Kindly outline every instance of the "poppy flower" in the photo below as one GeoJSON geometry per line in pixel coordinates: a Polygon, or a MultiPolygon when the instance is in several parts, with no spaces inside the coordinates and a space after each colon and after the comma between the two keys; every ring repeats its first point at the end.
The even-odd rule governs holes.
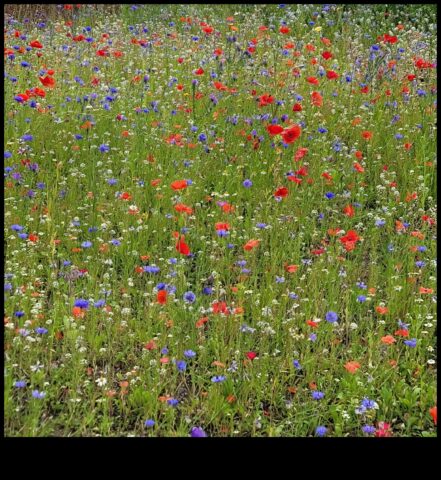
{"type": "Polygon", "coordinates": [[[285,129],[284,130],[281,135],[283,140],[286,144],[290,144],[296,141],[300,136],[302,131],[300,126],[298,125],[294,125],[290,127],[285,129]]]}
{"type": "Polygon", "coordinates": [[[284,187],[280,187],[282,188],[277,189],[275,193],[274,194],[275,197],[279,197],[284,198],[288,196],[289,192],[288,188],[284,187]]]}
{"type": "Polygon", "coordinates": [[[185,189],[187,186],[188,185],[186,180],[177,180],[171,183],[171,188],[174,190],[178,190],[185,189]]]}
{"type": "Polygon", "coordinates": [[[355,213],[355,210],[353,206],[351,205],[347,205],[345,208],[344,206],[343,213],[346,215],[350,217],[353,217],[355,213]]]}
{"type": "Polygon", "coordinates": [[[284,130],[284,128],[279,125],[270,125],[266,127],[270,135],[277,135],[283,132],[284,130]]]}
{"type": "Polygon", "coordinates": [[[326,75],[328,79],[335,79],[339,78],[339,75],[335,72],[336,71],[330,70],[326,72],[326,75]]]}
{"type": "Polygon", "coordinates": [[[250,240],[243,246],[244,250],[249,251],[258,246],[260,242],[260,240],[254,239],[250,240]]]}
{"type": "Polygon", "coordinates": [[[38,40],[33,40],[35,41],[31,41],[29,44],[31,47],[39,49],[43,48],[43,46],[38,40]]]}
{"type": "Polygon", "coordinates": [[[47,77],[39,77],[40,82],[46,87],[51,88],[53,88],[55,85],[55,79],[49,76],[45,76],[47,77]]]}
{"type": "Polygon", "coordinates": [[[287,265],[286,264],[285,269],[288,273],[295,273],[298,269],[298,265],[287,265]]]}
{"type": "Polygon", "coordinates": [[[361,366],[358,362],[354,361],[350,361],[345,364],[345,368],[349,373],[354,374],[361,366]]]}
{"type": "Polygon", "coordinates": [[[377,306],[375,309],[377,313],[381,314],[382,315],[383,315],[387,313],[388,313],[388,309],[387,307],[377,306]]]}
{"type": "Polygon", "coordinates": [[[391,345],[396,342],[395,338],[391,335],[387,335],[381,338],[381,342],[384,344],[391,345]]]}
{"type": "Polygon", "coordinates": [[[253,360],[257,357],[257,353],[251,351],[246,353],[246,357],[251,360],[253,360]]]}
{"type": "Polygon", "coordinates": [[[366,140],[370,140],[373,136],[373,133],[370,131],[363,131],[362,133],[362,137],[366,140]]]}
{"type": "Polygon", "coordinates": [[[312,77],[307,77],[307,82],[314,85],[318,85],[319,83],[318,79],[315,77],[310,76],[312,77]]]}
{"type": "Polygon", "coordinates": [[[322,57],[326,60],[333,58],[333,56],[331,52],[327,51],[326,51],[322,53],[322,57]]]}
{"type": "Polygon", "coordinates": [[[190,250],[189,246],[185,243],[183,235],[178,241],[176,244],[176,250],[183,255],[189,256],[188,255],[190,254],[190,250]]]}
{"type": "Polygon", "coordinates": [[[322,95],[318,92],[315,91],[311,93],[311,101],[312,105],[319,107],[321,107],[323,104],[323,99],[322,95]]]}
{"type": "Polygon", "coordinates": [[[303,109],[302,105],[299,103],[297,103],[293,105],[292,110],[292,111],[297,112],[301,112],[303,109]]]}
{"type": "Polygon", "coordinates": [[[224,85],[220,82],[218,81],[214,81],[213,84],[217,90],[224,91],[228,90],[228,87],[224,85]]]}
{"type": "Polygon", "coordinates": [[[199,76],[204,74],[204,70],[200,67],[200,68],[194,71],[194,74],[199,76]]]}
{"type": "Polygon", "coordinates": [[[167,291],[165,290],[159,290],[157,294],[157,302],[160,304],[166,304],[167,300],[167,291]]]}
{"type": "Polygon", "coordinates": [[[176,211],[186,213],[190,215],[193,213],[193,209],[184,204],[180,203],[175,205],[174,208],[176,211]]]}
{"type": "Polygon", "coordinates": [[[262,107],[274,103],[274,97],[268,94],[265,94],[259,97],[259,107],[262,107]]]}
{"type": "Polygon", "coordinates": [[[296,152],[294,156],[294,161],[300,161],[308,152],[309,151],[308,148],[302,147],[301,146],[296,152]]]}
{"type": "Polygon", "coordinates": [[[283,34],[288,34],[290,32],[290,28],[286,26],[282,26],[281,28],[280,26],[279,32],[283,34]]]}

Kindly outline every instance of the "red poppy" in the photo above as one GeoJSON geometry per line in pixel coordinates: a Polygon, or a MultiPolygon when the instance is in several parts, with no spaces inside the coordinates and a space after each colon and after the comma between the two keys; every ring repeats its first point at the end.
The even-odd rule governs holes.
{"type": "Polygon", "coordinates": [[[210,34],[214,31],[213,27],[207,26],[203,28],[203,31],[208,34],[210,34]]]}
{"type": "Polygon", "coordinates": [[[260,107],[272,104],[274,101],[275,100],[274,97],[268,94],[265,94],[259,97],[259,107],[260,107]]]}
{"type": "Polygon", "coordinates": [[[288,188],[284,187],[280,187],[282,188],[277,189],[275,193],[274,194],[275,197],[279,197],[284,198],[288,196],[289,192],[288,188]]]}
{"type": "Polygon", "coordinates": [[[315,91],[311,93],[311,101],[314,106],[316,106],[321,107],[323,104],[323,99],[322,95],[318,92],[315,91]]]}
{"type": "Polygon", "coordinates": [[[335,71],[331,70],[330,70],[328,71],[327,71],[326,75],[328,79],[335,79],[339,78],[339,76],[335,71]]]}
{"type": "Polygon", "coordinates": [[[360,173],[363,173],[365,171],[362,165],[361,165],[357,162],[355,162],[353,166],[355,170],[356,170],[360,173]]]}
{"type": "Polygon", "coordinates": [[[296,161],[300,161],[308,152],[308,148],[302,147],[296,151],[296,152],[294,156],[294,160],[296,161]]]}
{"type": "Polygon", "coordinates": [[[331,59],[329,58],[333,58],[333,56],[331,52],[327,51],[326,51],[322,53],[322,57],[326,60],[331,59]]]}
{"type": "Polygon", "coordinates": [[[346,215],[350,217],[353,217],[355,213],[355,210],[353,206],[351,205],[347,205],[345,208],[344,206],[343,213],[346,215]]]}
{"type": "Polygon", "coordinates": [[[294,104],[292,110],[295,112],[299,112],[303,110],[301,109],[303,109],[301,104],[299,103],[295,103],[297,104],[294,104]]]}
{"type": "Polygon", "coordinates": [[[166,304],[167,300],[167,291],[165,290],[159,290],[157,294],[157,302],[160,304],[166,304]]]}
{"type": "Polygon", "coordinates": [[[249,251],[258,246],[260,242],[260,240],[254,239],[250,240],[243,246],[244,250],[249,251]]]}
{"type": "Polygon", "coordinates": [[[190,254],[190,250],[189,246],[185,243],[184,238],[184,236],[182,236],[178,241],[176,244],[176,250],[183,255],[187,255],[186,256],[190,254]]]}
{"type": "Polygon", "coordinates": [[[283,132],[284,130],[284,128],[279,125],[270,125],[266,127],[270,135],[277,135],[283,132]]]}
{"type": "Polygon", "coordinates": [[[212,309],[213,313],[217,314],[221,313],[224,314],[229,314],[226,302],[222,302],[214,301],[212,305],[212,309]]]}
{"type": "Polygon", "coordinates": [[[47,77],[39,77],[40,82],[46,87],[51,88],[53,88],[55,85],[55,79],[49,76],[45,76],[47,77]]]}
{"type": "Polygon", "coordinates": [[[215,229],[218,230],[228,230],[230,229],[230,225],[227,223],[223,222],[219,222],[215,224],[215,229]]]}
{"type": "Polygon", "coordinates": [[[246,353],[246,357],[251,360],[253,360],[257,357],[257,353],[251,351],[246,353]]]}
{"type": "Polygon", "coordinates": [[[288,34],[290,32],[290,28],[285,26],[281,26],[283,27],[280,27],[279,32],[283,34],[288,34]]]}
{"type": "Polygon", "coordinates": [[[290,127],[285,129],[282,134],[283,141],[288,144],[290,144],[294,142],[300,137],[301,133],[301,129],[299,125],[294,125],[290,127]]]}
{"type": "Polygon", "coordinates": [[[319,83],[318,79],[315,77],[307,77],[307,82],[314,85],[318,85],[319,83]]]}
{"type": "Polygon", "coordinates": [[[35,41],[31,41],[29,45],[34,48],[40,49],[44,47],[43,46],[38,40],[33,40],[35,41]]]}
{"type": "Polygon", "coordinates": [[[217,90],[224,91],[228,90],[228,87],[224,85],[220,82],[218,81],[213,82],[214,85],[217,90]]]}
{"type": "Polygon", "coordinates": [[[288,273],[295,273],[298,269],[298,265],[287,265],[286,264],[285,269],[288,273]]]}
{"type": "Polygon", "coordinates": [[[194,71],[195,76],[196,75],[200,75],[199,76],[204,74],[204,70],[200,67],[200,68],[194,71]]]}
{"type": "Polygon", "coordinates": [[[184,189],[187,187],[187,181],[185,180],[177,180],[171,183],[171,187],[173,190],[177,190],[184,189]]]}
{"type": "Polygon", "coordinates": [[[372,138],[373,134],[371,131],[363,131],[362,133],[362,137],[367,140],[370,140],[372,138]]]}
{"type": "Polygon", "coordinates": [[[186,213],[190,215],[193,213],[193,209],[184,204],[180,203],[174,206],[174,209],[178,212],[182,212],[186,213]]]}

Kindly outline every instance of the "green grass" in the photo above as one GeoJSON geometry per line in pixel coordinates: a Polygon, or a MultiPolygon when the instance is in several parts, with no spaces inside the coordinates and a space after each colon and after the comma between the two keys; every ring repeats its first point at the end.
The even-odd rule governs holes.
{"type": "Polygon", "coordinates": [[[5,151],[10,152],[5,179],[5,272],[12,289],[5,292],[5,436],[188,436],[192,427],[200,425],[209,436],[314,436],[317,425],[327,426],[327,436],[363,436],[362,426],[389,422],[393,436],[436,436],[436,429],[429,411],[436,403],[436,227],[421,217],[436,218],[436,68],[415,69],[414,56],[436,62],[435,6],[335,6],[308,24],[322,6],[290,5],[283,9],[275,5],[146,5],[135,10],[123,4],[117,13],[103,13],[84,4],[79,10],[49,14],[44,27],[16,12],[16,22],[6,23],[6,49],[38,39],[44,47],[5,58],[5,151]],[[270,118],[287,115],[293,123],[305,122],[299,140],[286,148],[264,128],[270,123],[254,117],[268,113],[270,118]],[[16,102],[14,96],[36,86],[46,89],[38,109],[16,102]],[[160,281],[177,288],[165,305],[157,304],[155,287],[160,281]],[[184,229],[193,258],[178,254],[173,233],[184,229]],[[43,88],[38,79],[40,68],[54,68],[55,88],[43,88]],[[361,237],[354,250],[346,252],[339,238],[351,229],[361,237]],[[407,347],[397,334],[399,320],[409,325],[409,338],[417,339],[416,348],[407,347]],[[285,103],[259,108],[256,98],[266,92],[285,103]],[[73,315],[74,301],[81,298],[91,302],[83,317],[73,315]],[[298,186],[285,177],[305,165],[308,174],[298,186]],[[120,51],[123,57],[95,55],[106,43],[101,34],[110,34],[109,52],[120,51]],[[359,416],[355,410],[366,396],[379,406],[359,416]],[[231,232],[225,239],[216,236],[215,222],[229,222],[231,232]],[[214,314],[211,308],[214,301],[224,301],[231,310],[229,315],[214,314]],[[318,64],[339,73],[336,81],[318,75],[318,64]],[[21,240],[11,226],[17,224],[39,241],[21,240]],[[184,178],[194,182],[184,190],[174,191],[169,184],[184,178]],[[320,90],[324,106],[312,107],[309,94],[320,90]],[[399,37],[395,45],[376,41],[384,32],[399,37]],[[92,36],[95,43],[74,42],[67,34],[92,36]],[[371,45],[377,44],[385,58],[369,60],[371,45]],[[273,192],[284,185],[290,194],[277,203],[273,192]],[[179,202],[193,208],[193,214],[177,213],[173,207],[179,202]],[[210,73],[226,86],[236,92],[215,90],[210,73]],[[353,375],[344,368],[348,361],[358,361],[361,367],[353,375]],[[335,311],[340,319],[335,325],[324,320],[327,311],[335,311]],[[158,275],[136,270],[148,264],[160,267],[158,275]],[[253,251],[244,251],[243,245],[252,238],[261,242],[253,251]],[[299,146],[309,150],[299,163],[292,160],[299,146]],[[252,38],[259,39],[254,54],[243,54],[252,38]],[[181,134],[183,147],[166,142],[172,134],[181,134]],[[302,97],[303,112],[292,112],[297,94],[302,97]],[[326,395],[322,400],[312,400],[313,384],[326,395]],[[353,218],[341,213],[347,204],[356,204],[353,218]],[[200,20],[216,29],[210,36],[201,31],[200,20]],[[223,211],[218,201],[230,202],[235,208],[230,214],[223,211]],[[193,290],[197,301],[186,305],[183,294],[193,290]],[[179,372],[172,360],[186,360],[186,372],[179,372]],[[286,20],[290,34],[279,34],[280,20],[286,20]],[[393,346],[380,341],[386,334],[396,337],[393,346]],[[287,41],[296,44],[286,57],[282,51],[287,41]],[[163,400],[169,396],[180,400],[175,408],[163,400]],[[305,81],[311,75],[320,78],[318,87],[305,81]],[[329,49],[335,58],[325,61],[320,53],[329,49]],[[32,390],[44,391],[45,399],[32,398],[32,390]],[[209,154],[197,136],[206,133],[209,154]],[[299,265],[296,273],[287,273],[284,265],[299,265]],[[194,325],[202,316],[209,320],[201,329],[194,325]],[[151,43],[145,47],[133,43],[133,37],[151,43]],[[361,94],[359,83],[369,84],[369,93],[361,94]],[[27,167],[25,160],[39,164],[36,172],[27,167]],[[365,168],[361,174],[352,167],[356,160],[365,168]],[[25,389],[13,386],[18,379],[27,381],[25,389]],[[106,307],[94,308],[93,303],[105,298],[106,307]],[[143,426],[146,419],[156,420],[153,429],[143,426]],[[374,134],[368,142],[361,135],[366,129],[374,134]],[[211,382],[216,375],[225,375],[224,383],[211,382]],[[207,284],[213,286],[212,296],[202,293],[207,284]],[[215,48],[222,48],[221,61],[213,56],[215,48]],[[20,140],[25,133],[34,135],[31,142],[20,140]],[[197,353],[191,360],[183,355],[190,349],[197,353]],[[254,182],[250,189],[241,185],[246,178],[254,182]],[[378,314],[377,306],[387,306],[387,314],[378,314]],[[80,128],[87,120],[94,124],[89,130],[80,128]],[[131,200],[123,200],[117,193],[128,192],[131,200]],[[252,362],[245,355],[250,351],[258,353],[252,362]],[[396,220],[409,225],[398,232],[396,220]],[[315,330],[306,322],[322,320],[315,330]],[[408,100],[402,95],[403,86],[409,86],[408,100]],[[203,62],[204,75],[193,73],[203,62]],[[34,333],[37,326],[49,330],[44,334],[34,333]],[[361,290],[356,284],[363,281],[370,290],[361,290]],[[137,214],[127,213],[131,204],[137,207],[137,214]],[[368,298],[363,304],[356,300],[361,293],[368,298]],[[253,147],[256,137],[263,137],[257,149],[253,147]],[[308,52],[304,45],[315,45],[315,52],[308,52]],[[152,339],[157,348],[144,348],[152,339]],[[244,324],[256,330],[243,333],[244,324]],[[193,18],[189,26],[179,18],[193,18]],[[386,64],[396,59],[394,71],[386,64]],[[434,290],[421,295],[420,287],[434,290]],[[15,38],[15,29],[27,39],[15,38]],[[311,253],[323,246],[323,255],[311,253]],[[416,72],[415,83],[406,79],[416,72]],[[332,40],[326,47],[320,37],[332,40]],[[292,365],[297,358],[301,371],[292,365]]]}

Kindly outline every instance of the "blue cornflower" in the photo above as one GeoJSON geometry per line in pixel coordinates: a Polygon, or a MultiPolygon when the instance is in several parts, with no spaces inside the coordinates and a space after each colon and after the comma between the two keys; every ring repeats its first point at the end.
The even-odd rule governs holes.
{"type": "Polygon", "coordinates": [[[89,306],[89,301],[88,301],[84,299],[80,298],[81,299],[76,299],[74,303],[74,307],[78,307],[83,309],[87,309],[89,306]]]}
{"type": "Polygon", "coordinates": [[[195,352],[192,350],[185,350],[184,352],[184,356],[188,358],[192,358],[196,356],[196,352],[195,352]]]}
{"type": "Polygon", "coordinates": [[[327,432],[327,428],[324,426],[318,426],[315,431],[316,436],[321,437],[325,436],[327,432]]]}
{"type": "Polygon", "coordinates": [[[366,296],[362,295],[360,295],[357,297],[357,301],[360,303],[364,303],[366,300],[366,296]]]}
{"type": "Polygon", "coordinates": [[[176,360],[176,366],[179,371],[182,372],[186,370],[186,362],[182,360],[178,360],[177,362],[176,360]]]}
{"type": "Polygon", "coordinates": [[[35,330],[36,333],[39,334],[43,335],[44,334],[48,333],[48,330],[45,328],[41,327],[37,327],[35,330]]]}
{"type": "Polygon", "coordinates": [[[25,388],[27,384],[28,383],[24,380],[19,380],[14,383],[14,387],[19,388],[25,388]]]}
{"type": "Polygon", "coordinates": [[[325,195],[325,197],[329,199],[333,199],[335,196],[336,195],[332,192],[327,192],[325,195]]]}
{"type": "Polygon", "coordinates": [[[338,318],[338,314],[332,311],[328,311],[330,312],[327,312],[325,318],[327,322],[333,323],[337,322],[338,318]]]}
{"type": "Polygon", "coordinates": [[[412,348],[415,348],[417,344],[417,339],[413,338],[413,339],[406,340],[404,341],[405,345],[406,345],[412,348]]]}
{"type": "Polygon", "coordinates": [[[183,297],[184,301],[188,303],[194,303],[196,299],[196,295],[191,291],[189,291],[185,293],[183,297]]]}
{"type": "Polygon", "coordinates": [[[425,266],[427,264],[423,261],[416,261],[415,264],[418,268],[421,268],[425,266]]]}
{"type": "Polygon", "coordinates": [[[302,368],[298,360],[293,360],[293,364],[294,366],[297,370],[301,370],[302,368]]]}
{"type": "Polygon", "coordinates": [[[371,435],[375,433],[376,432],[376,428],[374,426],[368,425],[366,425],[362,427],[363,434],[364,433],[368,435],[371,435]]]}
{"type": "Polygon", "coordinates": [[[213,376],[211,379],[212,382],[215,383],[220,383],[224,381],[225,381],[226,377],[227,376],[218,375],[220,376],[213,376]]]}
{"type": "Polygon", "coordinates": [[[109,146],[105,144],[101,144],[99,148],[100,152],[105,153],[103,152],[107,152],[111,149],[110,148],[109,146]]]}
{"type": "Polygon", "coordinates": [[[92,246],[92,242],[88,241],[84,241],[86,242],[82,242],[81,246],[84,248],[90,248],[92,246]]]}
{"type": "Polygon", "coordinates": [[[325,394],[324,392],[318,391],[313,391],[311,395],[314,400],[320,400],[324,398],[325,394]]]}
{"type": "Polygon", "coordinates": [[[167,404],[173,407],[176,407],[178,404],[179,402],[180,401],[174,398],[172,398],[167,400],[167,404]]]}
{"type": "Polygon", "coordinates": [[[32,397],[37,399],[41,399],[45,398],[46,394],[45,392],[40,392],[37,390],[33,390],[32,393],[32,397]]]}
{"type": "Polygon", "coordinates": [[[160,269],[159,267],[152,265],[147,265],[149,266],[144,266],[143,269],[145,272],[155,274],[159,273],[160,269]]]}
{"type": "Polygon", "coordinates": [[[204,431],[201,427],[193,427],[190,433],[191,437],[196,438],[208,437],[204,431]]]}

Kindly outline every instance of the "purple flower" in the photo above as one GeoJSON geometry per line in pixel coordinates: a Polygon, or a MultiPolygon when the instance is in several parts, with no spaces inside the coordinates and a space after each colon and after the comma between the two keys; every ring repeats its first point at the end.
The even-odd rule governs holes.
{"type": "Polygon", "coordinates": [[[48,333],[48,330],[47,329],[42,327],[39,327],[35,329],[35,332],[38,334],[42,335],[48,333]]]}
{"type": "Polygon", "coordinates": [[[46,394],[45,392],[40,392],[37,390],[33,390],[32,393],[32,397],[37,399],[41,399],[45,398],[46,394]]]}
{"type": "Polygon", "coordinates": [[[190,433],[191,437],[207,437],[206,433],[204,431],[201,427],[193,427],[190,433]]]}
{"type": "Polygon", "coordinates": [[[25,380],[19,380],[14,383],[14,387],[19,388],[25,388],[27,383],[26,382],[25,380]]]}
{"type": "Polygon", "coordinates": [[[84,248],[90,248],[92,246],[92,242],[88,241],[84,241],[86,242],[82,242],[81,246],[84,248]]]}
{"type": "Polygon", "coordinates": [[[327,322],[333,323],[337,322],[338,318],[338,314],[332,311],[328,311],[330,312],[327,312],[325,318],[327,322]]]}
{"type": "Polygon", "coordinates": [[[150,428],[154,426],[155,425],[155,421],[151,419],[147,419],[144,424],[147,428],[150,428]]]}
{"type": "Polygon", "coordinates": [[[173,407],[176,407],[178,404],[179,402],[180,401],[174,398],[172,398],[167,400],[167,404],[173,407]]]}
{"type": "Polygon", "coordinates": [[[183,372],[186,370],[186,362],[182,360],[178,360],[177,362],[176,360],[176,366],[178,370],[178,371],[183,372]]]}
{"type": "Polygon", "coordinates": [[[412,348],[415,348],[417,344],[417,339],[413,338],[413,339],[406,340],[405,339],[404,344],[412,348]]]}
{"type": "Polygon", "coordinates": [[[327,432],[327,428],[324,426],[318,426],[315,431],[316,435],[316,436],[321,437],[325,436],[327,432]]]}
{"type": "Polygon", "coordinates": [[[192,358],[196,356],[196,352],[195,352],[192,350],[185,350],[184,352],[184,356],[188,358],[192,358]]]}
{"type": "Polygon", "coordinates": [[[211,381],[214,383],[220,383],[224,381],[225,381],[226,377],[221,375],[217,376],[215,376],[211,378],[211,381]]]}
{"type": "Polygon", "coordinates": [[[186,303],[190,303],[190,304],[195,302],[196,298],[196,295],[191,291],[189,291],[184,294],[183,298],[186,303]]]}
{"type": "Polygon", "coordinates": [[[376,431],[375,427],[370,425],[366,425],[362,427],[362,430],[365,434],[370,435],[374,434],[376,431]]]}
{"type": "Polygon", "coordinates": [[[324,398],[325,394],[324,392],[318,391],[313,391],[311,395],[314,400],[320,400],[324,398]]]}
{"type": "Polygon", "coordinates": [[[250,188],[253,184],[251,180],[247,179],[245,181],[244,179],[243,186],[246,188],[250,188]]]}

